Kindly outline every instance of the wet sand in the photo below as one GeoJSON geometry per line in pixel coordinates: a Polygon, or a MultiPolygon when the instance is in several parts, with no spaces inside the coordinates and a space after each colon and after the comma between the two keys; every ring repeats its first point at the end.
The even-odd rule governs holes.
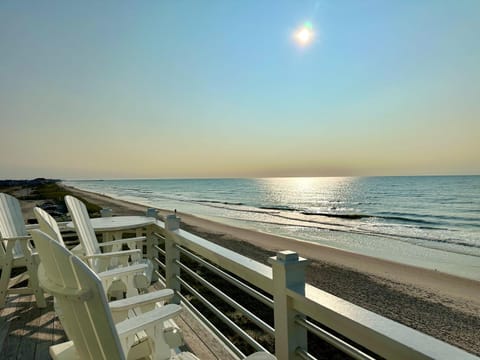
{"type": "MultiPolygon", "coordinates": [[[[313,243],[263,233],[222,224],[183,213],[178,213],[182,221],[182,228],[258,261],[266,263],[268,258],[280,250],[292,250],[313,261],[307,271],[307,281],[321,289],[389,318],[414,328],[473,353],[480,354],[480,282],[430,270],[423,269],[366,256],[313,243]]],[[[114,215],[145,214],[146,206],[128,202],[68,187],[68,190],[102,207],[111,207],[114,215]]],[[[159,210],[161,215],[168,214],[166,210],[159,210]]]]}

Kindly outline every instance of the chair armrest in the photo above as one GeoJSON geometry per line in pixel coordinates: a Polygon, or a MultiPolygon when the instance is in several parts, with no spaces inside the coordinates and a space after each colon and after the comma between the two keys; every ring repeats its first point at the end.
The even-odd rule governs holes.
{"type": "Polygon", "coordinates": [[[163,289],[149,293],[148,293],[110,302],[109,305],[112,313],[118,311],[126,311],[130,309],[156,303],[160,301],[164,301],[168,300],[172,298],[174,293],[172,289],[163,289]]]}
{"type": "Polygon", "coordinates": [[[12,241],[17,241],[17,240],[21,241],[30,240],[31,238],[31,236],[30,235],[26,235],[24,236],[10,237],[8,238],[2,237],[1,240],[12,241]]]}
{"type": "Polygon", "coordinates": [[[140,262],[137,260],[142,259],[142,254],[140,249],[132,249],[134,250],[118,251],[110,252],[98,254],[87,255],[82,258],[83,260],[88,262],[95,272],[103,272],[111,269],[112,268],[116,268],[128,266],[130,258],[134,263],[140,262]]]}
{"type": "Polygon", "coordinates": [[[146,237],[144,236],[140,236],[142,237],[137,237],[131,238],[121,239],[105,242],[101,242],[98,244],[100,247],[116,245],[122,245],[131,242],[141,242],[146,241],[146,237]]]}
{"type": "Polygon", "coordinates": [[[137,255],[142,255],[140,249],[132,249],[134,250],[115,251],[115,252],[104,253],[98,254],[86,255],[82,258],[87,259],[102,258],[119,257],[137,255]]]}
{"type": "Polygon", "coordinates": [[[133,275],[138,274],[143,274],[148,267],[148,264],[133,264],[135,265],[130,265],[109,270],[98,273],[97,274],[101,280],[106,280],[118,278],[127,276],[133,274],[133,275]]]}
{"type": "Polygon", "coordinates": [[[24,252],[23,247],[24,246],[26,247],[26,251],[32,256],[38,257],[38,256],[30,240],[32,240],[31,236],[27,235],[23,236],[19,236],[4,238],[0,236],[0,240],[6,241],[6,252],[13,251],[14,257],[22,257],[26,255],[24,252]],[[20,241],[22,250],[18,251],[16,245],[15,246],[16,241],[20,241]]]}
{"type": "Polygon", "coordinates": [[[75,255],[83,259],[85,257],[84,252],[84,250],[80,243],[74,247],[69,250],[75,255]]]}
{"type": "Polygon", "coordinates": [[[153,327],[160,323],[160,324],[180,314],[183,308],[179,305],[173,304],[169,304],[148,312],[125,320],[117,324],[116,326],[119,336],[124,337],[132,336],[142,330],[153,327]]]}

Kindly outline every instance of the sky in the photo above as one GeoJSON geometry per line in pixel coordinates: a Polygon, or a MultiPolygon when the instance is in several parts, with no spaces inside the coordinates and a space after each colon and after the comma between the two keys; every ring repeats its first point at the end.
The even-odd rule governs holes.
{"type": "Polygon", "coordinates": [[[105,1],[0,1],[0,179],[45,177],[68,179],[108,178],[334,176],[480,174],[480,0],[367,0],[303,1],[259,0],[105,1]],[[302,46],[293,36],[307,22],[315,35],[310,43],[302,46]]]}

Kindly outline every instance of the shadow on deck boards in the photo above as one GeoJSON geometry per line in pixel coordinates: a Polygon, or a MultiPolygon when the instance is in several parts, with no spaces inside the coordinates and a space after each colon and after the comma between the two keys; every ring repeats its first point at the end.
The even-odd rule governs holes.
{"type": "Polygon", "coordinates": [[[58,319],[55,315],[53,308],[53,297],[46,297],[47,307],[42,309],[37,308],[33,295],[10,295],[7,299],[6,307],[0,310],[0,354],[2,359],[49,359],[49,348],[51,345],[67,341],[66,336],[58,319]]]}

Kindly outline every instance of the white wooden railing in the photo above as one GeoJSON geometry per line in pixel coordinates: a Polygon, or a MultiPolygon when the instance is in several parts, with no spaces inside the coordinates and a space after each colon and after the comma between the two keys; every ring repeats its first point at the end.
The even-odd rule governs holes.
{"type": "MultiPolygon", "coordinates": [[[[206,307],[214,306],[183,278],[182,273],[195,277],[195,271],[185,266],[180,260],[181,255],[190,257],[244,291],[246,295],[251,296],[273,309],[274,328],[224,293],[209,283],[208,279],[196,279],[206,286],[212,286],[214,293],[232,306],[238,309],[261,329],[275,337],[275,354],[279,360],[288,359],[315,359],[307,350],[307,332],[324,340],[354,358],[421,359],[478,359],[477,357],[462,350],[348,302],[305,283],[305,271],[309,261],[290,251],[283,251],[269,259],[270,267],[215,244],[179,228],[179,222],[175,215],[169,215],[164,223],[158,220],[152,231],[164,245],[155,245],[155,251],[151,252],[156,258],[158,252],[165,261],[156,260],[160,270],[157,274],[163,278],[167,286],[176,291],[176,302],[181,302],[212,328],[212,322],[190,304],[185,295],[186,291],[196,297],[200,297],[206,307]]],[[[229,319],[223,319],[221,311],[212,310],[231,328],[239,332],[252,347],[259,350],[266,350],[229,319]]],[[[219,331],[212,329],[239,358],[244,354],[219,331]]]]}
{"type": "MultiPolygon", "coordinates": [[[[275,337],[275,355],[279,360],[294,359],[316,359],[308,350],[307,333],[329,343],[352,358],[359,359],[383,358],[390,359],[480,359],[474,355],[420,332],[374,313],[305,283],[305,271],[309,261],[290,251],[282,251],[269,259],[270,267],[183,230],[179,228],[179,219],[170,214],[165,223],[159,220],[146,231],[150,234],[146,254],[158,265],[157,274],[166,286],[175,290],[174,302],[182,304],[219,338],[235,357],[244,358],[243,352],[213,324],[210,317],[203,315],[184,294],[189,293],[195,297],[239,335],[255,350],[267,350],[213,305],[181,275],[188,274],[230,305],[237,309],[264,332],[275,337]],[[240,289],[246,294],[273,310],[274,326],[269,324],[210,283],[208,279],[202,278],[180,260],[181,255],[188,257],[240,289]]],[[[62,228],[66,223],[59,223],[62,228]]]]}

